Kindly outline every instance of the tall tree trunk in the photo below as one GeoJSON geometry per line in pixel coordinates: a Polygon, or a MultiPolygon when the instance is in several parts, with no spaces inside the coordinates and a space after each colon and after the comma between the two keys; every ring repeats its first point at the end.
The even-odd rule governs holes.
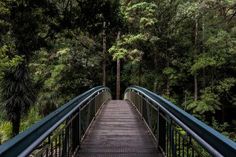
{"type": "Polygon", "coordinates": [[[13,137],[19,134],[20,126],[20,122],[21,116],[20,112],[16,112],[14,116],[11,120],[12,126],[12,130],[11,137],[13,137]]]}
{"type": "MultiPolygon", "coordinates": [[[[169,96],[170,96],[170,80],[169,75],[166,80],[166,95],[169,96]]],[[[166,67],[169,68],[170,66],[168,55],[168,49],[167,51],[168,47],[168,46],[166,43],[166,55],[167,63],[166,67]]]]}
{"type": "MultiPolygon", "coordinates": [[[[198,47],[198,20],[196,16],[195,23],[195,42],[194,40],[195,48],[194,55],[194,59],[196,59],[198,47]]],[[[197,101],[198,99],[198,83],[197,72],[195,72],[194,77],[194,100],[197,101]]]]}
{"type": "Polygon", "coordinates": [[[106,22],[103,22],[103,31],[102,35],[103,41],[103,67],[102,65],[103,71],[103,86],[106,86],[106,62],[107,58],[106,51],[106,41],[107,43],[106,38],[106,22]]]}
{"type": "MultiPolygon", "coordinates": [[[[204,15],[202,18],[202,34],[201,49],[201,53],[204,53],[205,47],[204,47],[205,33],[205,28],[204,15]]],[[[206,85],[206,70],[207,69],[203,68],[203,86],[205,89],[206,85]]]]}
{"type": "MultiPolygon", "coordinates": [[[[157,72],[158,66],[157,55],[157,51],[155,51],[154,56],[154,63],[155,71],[154,69],[155,73],[159,73],[157,72]]],[[[157,78],[156,76],[154,82],[153,87],[153,91],[156,92],[157,90],[157,78]]],[[[154,76],[155,76],[155,75],[154,74],[154,76]]]]}
{"type": "Polygon", "coordinates": [[[141,86],[141,78],[142,74],[141,63],[139,63],[138,77],[138,85],[141,86]]]}
{"type": "MultiPolygon", "coordinates": [[[[117,72],[116,77],[117,75],[116,84],[116,99],[119,100],[120,98],[120,59],[117,59],[117,72]]],[[[117,38],[117,42],[120,38],[120,32],[118,32],[117,38]]]]}
{"type": "Polygon", "coordinates": [[[117,59],[117,76],[116,89],[116,99],[119,100],[120,98],[120,59],[117,59]]]}

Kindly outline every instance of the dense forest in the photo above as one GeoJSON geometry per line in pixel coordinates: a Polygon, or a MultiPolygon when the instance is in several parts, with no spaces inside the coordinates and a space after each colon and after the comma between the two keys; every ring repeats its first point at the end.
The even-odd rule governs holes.
{"type": "Polygon", "coordinates": [[[95,85],[106,85],[112,90],[114,98],[122,98],[122,94],[128,85],[139,85],[158,93],[230,138],[236,141],[236,1],[230,0],[119,0],[0,0],[0,139],[1,143],[14,136],[45,116],[69,100],[95,85]]]}

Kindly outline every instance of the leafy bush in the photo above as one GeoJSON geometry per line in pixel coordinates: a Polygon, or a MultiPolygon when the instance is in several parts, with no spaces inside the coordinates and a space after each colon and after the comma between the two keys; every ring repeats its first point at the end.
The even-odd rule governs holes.
{"type": "Polygon", "coordinates": [[[12,127],[10,122],[6,121],[0,121],[0,144],[4,142],[10,138],[11,134],[12,127]]]}

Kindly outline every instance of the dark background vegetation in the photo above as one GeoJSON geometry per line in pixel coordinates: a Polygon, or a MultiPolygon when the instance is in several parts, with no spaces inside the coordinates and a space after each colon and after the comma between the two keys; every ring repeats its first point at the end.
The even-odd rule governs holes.
{"type": "Polygon", "coordinates": [[[142,86],[163,96],[182,108],[232,139],[236,140],[236,31],[236,3],[231,0],[201,0],[148,0],[144,1],[138,0],[18,0],[0,0],[0,121],[0,143],[16,135],[69,100],[90,88],[102,84],[107,86],[111,89],[114,99],[116,94],[116,61],[120,60],[121,72],[121,99],[123,91],[130,85],[137,85],[142,86]]]}

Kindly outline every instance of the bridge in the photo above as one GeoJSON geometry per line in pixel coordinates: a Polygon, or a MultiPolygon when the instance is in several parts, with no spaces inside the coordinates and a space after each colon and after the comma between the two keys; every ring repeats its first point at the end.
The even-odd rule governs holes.
{"type": "Polygon", "coordinates": [[[39,157],[67,157],[71,156],[78,157],[133,157],[194,157],[215,156],[236,157],[236,143],[227,138],[215,130],[162,97],[142,87],[134,86],[127,88],[124,94],[124,100],[112,100],[110,90],[106,87],[99,86],[91,89],[75,98],[50,114],[35,124],[25,131],[0,146],[0,157],[13,157],[17,156],[22,157],[26,156],[39,157]]]}

